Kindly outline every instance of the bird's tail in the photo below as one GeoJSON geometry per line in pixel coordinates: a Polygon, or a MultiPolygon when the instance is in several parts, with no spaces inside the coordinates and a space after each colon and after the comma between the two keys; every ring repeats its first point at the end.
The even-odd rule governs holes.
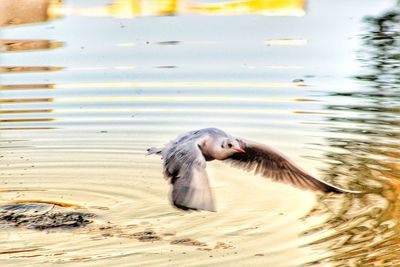
{"type": "Polygon", "coordinates": [[[157,154],[157,155],[161,155],[162,152],[162,148],[150,147],[152,148],[147,149],[148,155],[157,154]]]}

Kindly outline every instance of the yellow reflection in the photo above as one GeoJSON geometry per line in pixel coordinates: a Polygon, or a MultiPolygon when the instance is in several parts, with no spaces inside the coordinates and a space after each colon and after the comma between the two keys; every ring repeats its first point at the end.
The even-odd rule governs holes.
{"type": "Polygon", "coordinates": [[[63,5],[52,6],[49,10],[49,13],[56,15],[54,16],[65,15],[92,16],[109,16],[121,18],[132,18],[140,16],[153,16],[172,15],[178,13],[178,4],[181,2],[178,0],[160,0],[152,1],[130,0],[114,0],[112,3],[106,6],[88,7],[75,7],[63,5]]]}
{"type": "Polygon", "coordinates": [[[55,71],[59,71],[65,69],[62,67],[56,67],[38,66],[2,66],[4,67],[0,67],[0,73],[10,73],[29,72],[38,72],[55,71]]]}
{"type": "Polygon", "coordinates": [[[16,200],[12,202],[15,203],[35,203],[50,204],[59,206],[64,207],[76,207],[80,205],[69,203],[57,201],[47,200],[31,199],[27,199],[25,200],[16,200]]]}
{"type": "Polygon", "coordinates": [[[48,40],[0,40],[0,50],[1,52],[12,51],[23,51],[49,49],[62,47],[64,43],[60,42],[55,42],[48,40]]]}
{"type": "Polygon", "coordinates": [[[114,0],[111,4],[102,6],[82,7],[75,7],[67,5],[61,0],[0,0],[0,27],[20,24],[42,22],[52,19],[58,18],[64,15],[93,16],[109,16],[123,18],[134,18],[140,16],[153,16],[174,15],[180,13],[213,14],[226,15],[255,13],[271,15],[280,15],[301,16],[305,14],[305,0],[252,0],[230,1],[204,2],[191,0],[114,0]]]}
{"type": "Polygon", "coordinates": [[[0,119],[0,122],[5,123],[11,123],[18,122],[16,123],[23,122],[46,122],[53,121],[56,119],[50,118],[28,118],[24,119],[0,119]]]}
{"type": "Polygon", "coordinates": [[[305,14],[305,4],[304,0],[244,0],[242,1],[229,1],[213,3],[203,3],[193,4],[189,5],[189,10],[193,12],[200,13],[230,14],[262,13],[272,15],[286,15],[301,16],[305,14]]]}
{"type": "Polygon", "coordinates": [[[120,17],[134,17],[138,16],[159,15],[169,15],[176,14],[178,6],[179,0],[163,0],[151,1],[129,0],[115,0],[112,4],[108,6],[108,11],[111,16],[120,17]]]}
{"type": "Polygon", "coordinates": [[[0,99],[0,103],[4,104],[11,103],[27,103],[44,102],[53,102],[54,100],[54,98],[28,98],[24,99],[0,99]]]}
{"type": "Polygon", "coordinates": [[[227,1],[207,2],[184,0],[155,0],[151,1],[135,0],[114,0],[110,5],[94,7],[77,7],[58,5],[51,6],[48,12],[54,16],[65,15],[94,16],[109,16],[123,18],[134,18],[140,16],[152,16],[173,15],[181,13],[212,14],[225,15],[243,14],[256,13],[270,15],[278,15],[301,16],[305,14],[305,0],[255,0],[227,1]]]}
{"type": "Polygon", "coordinates": [[[54,84],[15,84],[11,85],[0,85],[0,90],[24,90],[41,89],[52,89],[54,88],[54,84]]]}
{"type": "Polygon", "coordinates": [[[31,23],[44,22],[50,19],[54,19],[59,17],[59,14],[52,12],[48,12],[53,8],[58,6],[62,4],[62,0],[17,0],[0,0],[0,26],[7,26],[31,23]]]}
{"type": "Polygon", "coordinates": [[[0,110],[0,114],[11,114],[28,113],[50,113],[55,111],[52,109],[36,109],[34,110],[0,110]]]}

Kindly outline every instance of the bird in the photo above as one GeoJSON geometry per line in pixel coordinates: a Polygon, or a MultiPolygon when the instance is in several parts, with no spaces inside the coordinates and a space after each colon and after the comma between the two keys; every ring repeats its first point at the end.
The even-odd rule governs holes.
{"type": "Polygon", "coordinates": [[[358,193],[358,191],[346,190],[314,177],[304,171],[285,156],[276,150],[266,145],[240,138],[236,138],[217,128],[205,128],[203,129],[191,131],[181,135],[161,148],[154,147],[147,149],[148,155],[157,154],[162,156],[164,177],[168,180],[172,186],[171,195],[171,201],[173,206],[178,209],[186,211],[216,211],[212,192],[210,186],[206,168],[206,161],[218,160],[229,163],[233,166],[270,178],[275,181],[290,184],[301,189],[327,192],[344,193],[358,193]]]}

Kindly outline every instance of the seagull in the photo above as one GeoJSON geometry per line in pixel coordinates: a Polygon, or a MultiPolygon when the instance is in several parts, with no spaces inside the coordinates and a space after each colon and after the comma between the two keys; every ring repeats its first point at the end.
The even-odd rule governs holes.
{"type": "Polygon", "coordinates": [[[234,137],[217,128],[206,128],[185,133],[161,148],[152,147],[147,150],[149,155],[154,154],[162,155],[164,177],[168,180],[172,186],[171,199],[172,204],[178,209],[184,210],[211,211],[216,211],[212,194],[206,170],[206,161],[220,160],[250,172],[270,178],[275,181],[290,184],[299,188],[317,191],[341,193],[358,193],[358,191],[353,191],[340,188],[318,179],[310,175],[301,169],[279,152],[266,145],[243,139],[234,137]]]}

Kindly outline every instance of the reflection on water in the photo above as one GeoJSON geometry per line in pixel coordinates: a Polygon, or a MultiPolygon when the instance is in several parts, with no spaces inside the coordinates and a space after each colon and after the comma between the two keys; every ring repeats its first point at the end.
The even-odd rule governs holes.
{"type": "Polygon", "coordinates": [[[5,84],[0,86],[0,90],[23,90],[42,89],[50,89],[54,88],[54,84],[11,84],[7,85],[5,84]]]}
{"type": "Polygon", "coordinates": [[[56,42],[48,40],[0,40],[0,50],[1,52],[14,51],[22,51],[39,50],[62,47],[63,44],[60,42],[56,42]]]}
{"type": "Polygon", "coordinates": [[[271,40],[265,40],[264,43],[266,45],[301,45],[305,45],[307,42],[307,40],[303,39],[273,39],[271,40]]]}
{"type": "Polygon", "coordinates": [[[132,18],[140,16],[155,16],[172,15],[185,13],[204,14],[232,15],[237,14],[248,14],[255,13],[271,15],[278,15],[299,16],[304,15],[304,10],[305,4],[304,0],[252,0],[230,1],[204,1],[182,0],[163,0],[151,1],[129,0],[116,0],[107,6],[94,8],[86,8],[68,7],[62,8],[57,12],[77,15],[92,16],[110,16],[124,18],[132,18]]]}
{"type": "MultiPolygon", "coordinates": [[[[395,9],[382,15],[366,19],[360,54],[352,52],[360,48],[349,36],[355,39],[361,18],[371,10],[384,8],[375,2],[343,8],[335,1],[310,1],[306,17],[226,16],[170,16],[123,20],[108,17],[176,14],[184,11],[177,1],[153,1],[154,7],[134,10],[147,1],[122,1],[96,1],[87,6],[72,6],[73,1],[47,1],[49,11],[64,15],[63,20],[52,20],[42,24],[7,28],[2,45],[0,98],[0,207],[14,203],[37,207],[63,206],[94,214],[93,223],[82,229],[44,232],[18,229],[0,223],[1,246],[0,257],[2,266],[32,266],[62,263],[92,266],[125,265],[129,262],[142,266],[209,266],[214,265],[241,266],[378,266],[399,265],[399,175],[399,12],[395,9]],[[221,128],[236,135],[266,143],[279,149],[308,171],[341,187],[366,191],[361,195],[318,195],[275,183],[215,162],[209,162],[210,178],[216,197],[218,213],[181,213],[168,204],[168,184],[162,179],[160,159],[145,156],[147,147],[162,145],[184,131],[212,126],[221,128]],[[363,66],[357,70],[354,63],[356,56],[363,66]],[[93,30],[94,25],[102,29],[101,35],[93,30]],[[336,31],[337,23],[347,24],[336,31]]],[[[300,4],[303,11],[303,1],[191,1],[201,14],[263,13],[273,5],[300,4]]],[[[33,22],[13,19],[9,24],[33,22]]],[[[53,17],[44,15],[43,22],[53,17]]]]}
{"type": "Polygon", "coordinates": [[[332,264],[336,266],[395,266],[400,265],[399,248],[400,240],[399,231],[400,227],[399,218],[400,203],[399,199],[400,179],[400,145],[399,141],[400,133],[399,121],[400,111],[398,107],[400,96],[400,34],[399,30],[400,16],[399,8],[377,17],[368,17],[365,21],[368,31],[363,37],[362,61],[365,73],[355,78],[363,82],[362,90],[343,93],[333,93],[329,95],[338,99],[351,99],[354,104],[343,105],[339,104],[326,106],[326,110],[346,112],[342,117],[328,117],[330,127],[325,130],[333,134],[327,140],[329,145],[338,152],[325,154],[330,166],[325,169],[326,177],[330,177],[332,181],[338,181],[343,185],[363,188],[367,191],[374,192],[361,196],[349,196],[343,199],[327,196],[320,197],[318,204],[308,216],[315,216],[319,214],[329,214],[331,218],[318,227],[307,231],[306,235],[326,235],[326,237],[310,244],[317,249],[329,249],[331,255],[309,264],[332,264]],[[335,138],[336,133],[351,133],[351,138],[335,138]]]}
{"type": "Polygon", "coordinates": [[[305,4],[305,0],[252,0],[230,1],[218,1],[214,2],[206,1],[180,0],[153,0],[149,1],[133,0],[115,0],[111,3],[107,5],[101,6],[78,7],[65,4],[63,0],[37,0],[35,1],[23,0],[17,2],[13,0],[4,0],[0,2],[0,27],[5,26],[10,26],[29,23],[43,22],[51,19],[55,19],[67,15],[90,16],[109,16],[121,18],[133,18],[141,16],[160,16],[173,15],[185,13],[226,15],[260,13],[258,14],[275,15],[300,16],[304,15],[305,4]]]}
{"type": "Polygon", "coordinates": [[[9,26],[30,23],[43,22],[52,19],[59,17],[49,12],[52,7],[62,3],[62,0],[42,0],[28,1],[24,0],[20,1],[8,0],[0,1],[0,27],[5,26],[9,26]]]}
{"type": "Polygon", "coordinates": [[[193,12],[205,13],[228,14],[236,14],[257,13],[255,12],[262,13],[280,15],[304,15],[305,0],[243,0],[241,1],[222,1],[215,3],[196,1],[191,1],[188,3],[194,3],[193,5],[189,4],[189,10],[193,12]]]}
{"type": "MultiPolygon", "coordinates": [[[[59,67],[53,67],[35,66],[28,66],[14,67],[10,67],[2,66],[4,67],[0,67],[0,73],[9,73],[28,72],[38,72],[53,71],[57,71],[62,70],[65,68],[59,67]]],[[[0,90],[4,88],[2,87],[1,87],[0,90]]]]}

